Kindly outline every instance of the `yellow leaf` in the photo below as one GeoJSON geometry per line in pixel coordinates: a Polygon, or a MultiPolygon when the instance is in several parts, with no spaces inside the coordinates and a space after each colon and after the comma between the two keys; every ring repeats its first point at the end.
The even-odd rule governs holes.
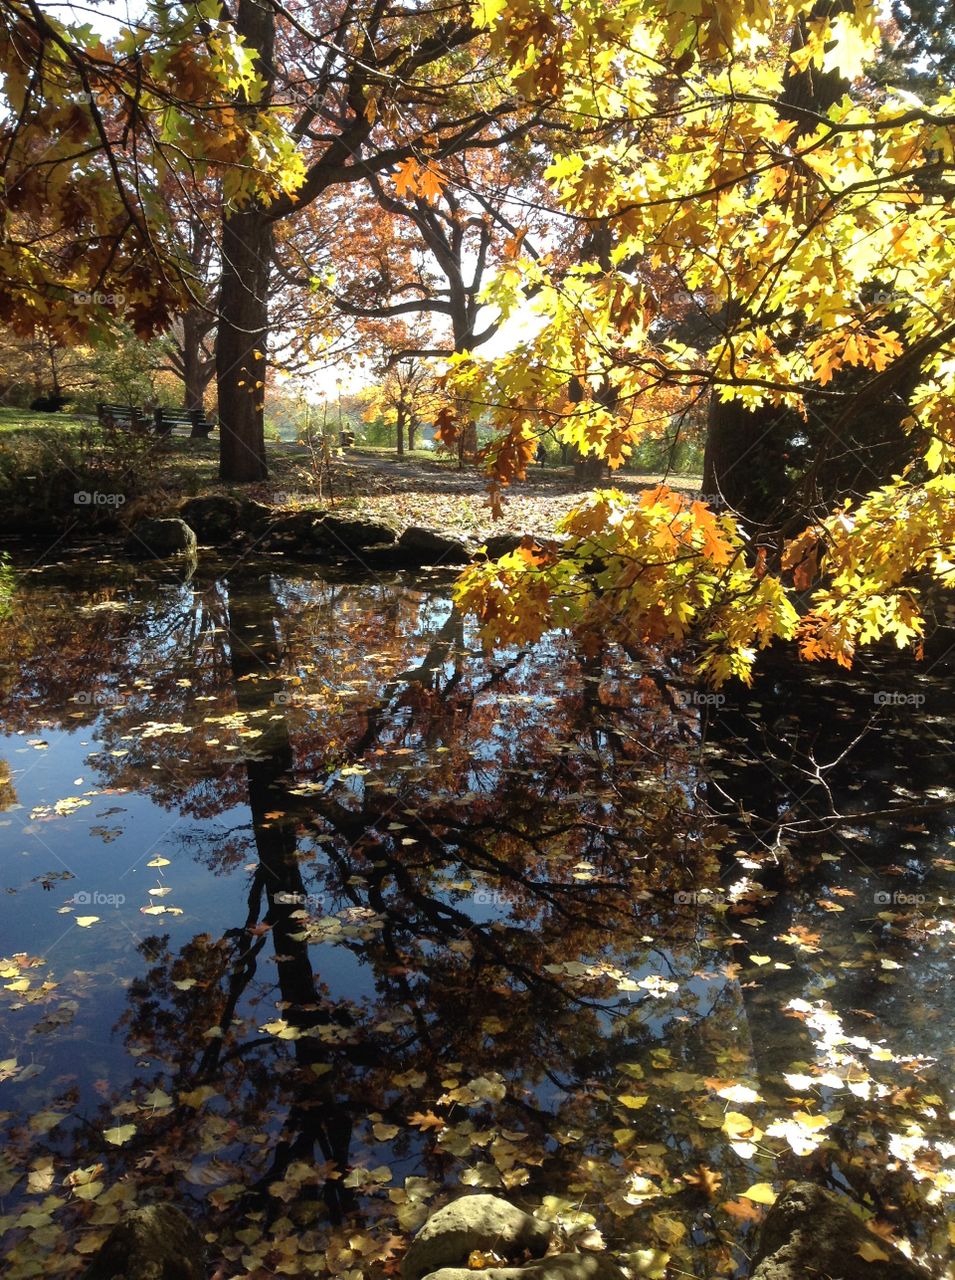
{"type": "Polygon", "coordinates": [[[136,1126],[132,1124],[128,1124],[104,1130],[104,1136],[109,1144],[120,1146],[126,1143],[136,1132],[136,1126]]]}
{"type": "Polygon", "coordinates": [[[86,928],[99,921],[101,917],[93,916],[83,916],[79,917],[76,917],[76,924],[80,927],[86,928]]]}
{"type": "Polygon", "coordinates": [[[645,1106],[648,1100],[648,1095],[635,1095],[627,1094],[619,1096],[618,1100],[621,1104],[629,1109],[637,1110],[645,1106]]]}
{"type": "Polygon", "coordinates": [[[777,1194],[769,1183],[764,1182],[752,1185],[749,1189],[741,1193],[741,1195],[760,1204],[771,1205],[776,1201],[777,1194]]]}

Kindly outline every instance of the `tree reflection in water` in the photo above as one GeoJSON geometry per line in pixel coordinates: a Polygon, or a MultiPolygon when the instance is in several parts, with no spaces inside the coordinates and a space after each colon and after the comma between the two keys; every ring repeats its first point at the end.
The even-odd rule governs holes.
{"type": "MultiPolygon", "coordinates": [[[[797,1157],[785,1142],[767,1140],[756,1110],[793,1110],[786,1070],[817,1057],[812,1019],[782,1016],[790,998],[817,998],[852,951],[844,933],[832,947],[794,916],[820,897],[828,863],[797,864],[801,838],[778,795],[793,792],[802,761],[770,749],[771,776],[746,760],[755,719],[744,707],[722,709],[708,724],[672,697],[683,673],[661,661],[649,669],[617,653],[581,654],[561,635],[530,652],[480,659],[441,579],[339,582],[259,568],[181,584],[111,578],[91,585],[88,612],[65,619],[42,592],[24,603],[5,680],[8,731],[80,721],[95,728],[101,786],[144,793],[163,808],[201,820],[205,835],[192,851],[214,877],[248,877],[241,917],[219,932],[169,929],[141,939],[119,1024],[131,1058],[115,1062],[101,1101],[44,1133],[12,1116],[9,1149],[15,1196],[22,1169],[55,1168],[57,1180],[79,1168],[106,1188],[85,1199],[79,1182],[38,1222],[10,1215],[13,1275],[68,1274],[129,1201],[161,1192],[191,1199],[221,1244],[225,1274],[391,1271],[404,1238],[443,1195],[463,1186],[495,1189],[561,1214],[572,1232],[595,1220],[615,1248],[643,1248],[647,1275],[670,1255],[706,1275],[734,1274],[759,1207],[738,1195],[756,1181],[806,1172],[851,1182],[917,1238],[929,1236],[904,1168],[891,1175],[873,1161],[865,1128],[875,1099],[856,1089],[838,1138],[797,1157]],[[133,1123],[136,1131],[118,1145],[103,1141],[103,1129],[133,1123]]],[[[919,1063],[908,1066],[913,1108],[936,1083],[919,1063]]]]}

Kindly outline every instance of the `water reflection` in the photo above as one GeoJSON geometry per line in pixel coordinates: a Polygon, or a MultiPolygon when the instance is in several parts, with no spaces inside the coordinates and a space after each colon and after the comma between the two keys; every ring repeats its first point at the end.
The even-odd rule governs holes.
{"type": "Polygon", "coordinates": [[[911,1170],[947,1158],[934,1055],[949,1051],[948,1027],[906,1001],[896,975],[917,978],[943,1009],[950,958],[945,815],[928,791],[941,786],[940,742],[920,740],[908,721],[856,741],[879,670],[851,685],[765,681],[749,703],[693,702],[681,671],[577,652],[568,637],[553,637],[534,652],[481,659],[440,578],[340,581],[257,566],[175,581],[158,568],[133,572],[110,564],[81,583],[45,570],[11,624],[3,750],[23,807],[8,813],[10,912],[5,1025],[0,1103],[7,1109],[10,1274],[28,1276],[52,1247],[80,1266],[75,1243],[102,1235],[128,1199],[164,1191],[191,1199],[222,1242],[224,1274],[364,1273],[384,1269],[442,1191],[473,1185],[552,1205],[572,1232],[594,1217],[610,1243],[709,1277],[740,1269],[757,1206],[739,1195],[755,1182],[807,1172],[879,1197],[886,1220],[935,1248],[931,1185],[911,1170]],[[918,801],[904,856],[868,810],[893,809],[900,764],[918,801]],[[794,1113],[829,1117],[800,1144],[766,1130],[794,1113]],[[923,903],[875,903],[884,885],[919,886],[923,903]],[[912,1148],[885,1170],[895,1131],[912,1148]],[[860,813],[853,830],[829,811],[860,813]],[[890,1046],[877,1057],[851,1040],[890,1046]]]}

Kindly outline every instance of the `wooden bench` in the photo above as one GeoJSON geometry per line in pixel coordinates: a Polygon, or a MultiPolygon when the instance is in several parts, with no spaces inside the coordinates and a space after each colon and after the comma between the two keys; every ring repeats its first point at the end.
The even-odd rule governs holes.
{"type": "Polygon", "coordinates": [[[179,411],[158,407],[153,411],[154,427],[157,434],[165,436],[172,434],[176,427],[189,427],[191,437],[207,438],[217,425],[206,419],[203,410],[179,411]]]}
{"type": "Polygon", "coordinates": [[[148,426],[148,420],[144,411],[136,406],[110,403],[97,403],[97,417],[100,423],[104,423],[108,420],[119,426],[127,426],[133,430],[145,430],[148,426]]]}

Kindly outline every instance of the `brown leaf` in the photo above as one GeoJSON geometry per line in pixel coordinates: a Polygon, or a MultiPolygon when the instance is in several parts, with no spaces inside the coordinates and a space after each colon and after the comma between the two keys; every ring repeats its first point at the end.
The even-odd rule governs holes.
{"type": "Polygon", "coordinates": [[[700,1191],[710,1200],[715,1200],[720,1188],[723,1179],[721,1173],[710,1169],[701,1163],[694,1172],[683,1175],[683,1180],[700,1191]]]}

